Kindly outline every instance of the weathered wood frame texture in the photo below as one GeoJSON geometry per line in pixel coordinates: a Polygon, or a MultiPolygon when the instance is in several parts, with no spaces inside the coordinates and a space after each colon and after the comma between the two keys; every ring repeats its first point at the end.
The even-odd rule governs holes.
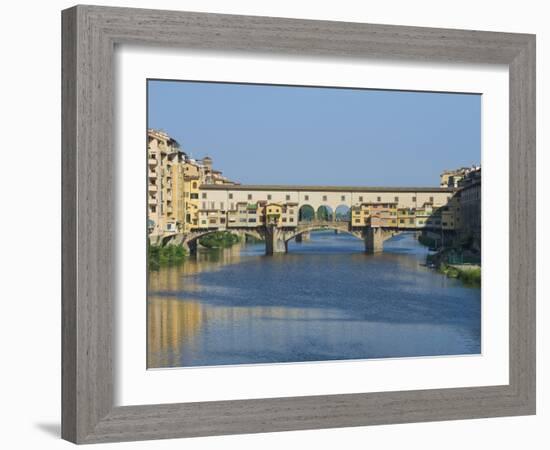
{"type": "Polygon", "coordinates": [[[62,438],[78,443],[85,443],[264,432],[534,414],[535,408],[535,35],[319,21],[89,6],[76,6],[62,12],[62,236],[62,438]],[[385,58],[443,62],[505,64],[509,66],[510,106],[510,299],[510,384],[499,386],[228,401],[114,407],[113,398],[113,329],[115,256],[113,252],[114,161],[113,58],[115,44],[127,43],[198,49],[357,58],[385,58]]]}

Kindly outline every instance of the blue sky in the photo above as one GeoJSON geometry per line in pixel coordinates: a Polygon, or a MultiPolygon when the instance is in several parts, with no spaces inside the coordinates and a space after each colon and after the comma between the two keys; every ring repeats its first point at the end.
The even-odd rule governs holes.
{"type": "Polygon", "coordinates": [[[148,86],[148,127],[164,130],[178,141],[189,155],[199,159],[207,155],[214,159],[214,166],[230,178],[245,184],[280,184],[394,186],[438,186],[440,172],[446,169],[480,163],[481,95],[474,95],[353,89],[341,89],[150,80],[148,86]]]}

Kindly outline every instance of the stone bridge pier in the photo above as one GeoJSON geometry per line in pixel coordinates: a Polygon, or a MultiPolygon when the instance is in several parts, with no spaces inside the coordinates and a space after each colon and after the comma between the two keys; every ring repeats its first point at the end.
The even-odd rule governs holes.
{"type": "Polygon", "coordinates": [[[279,228],[275,225],[267,225],[265,231],[265,241],[266,255],[282,254],[287,253],[288,249],[288,242],[285,238],[287,233],[282,229],[279,228]]]}
{"type": "Polygon", "coordinates": [[[363,236],[365,245],[365,251],[368,253],[378,253],[383,251],[383,243],[387,240],[396,235],[400,233],[400,230],[366,227],[363,232],[363,236]]]}
{"type": "Polygon", "coordinates": [[[379,228],[374,228],[370,227],[365,229],[363,233],[364,237],[365,251],[368,253],[377,253],[383,251],[383,245],[384,239],[382,230],[379,228]]]}

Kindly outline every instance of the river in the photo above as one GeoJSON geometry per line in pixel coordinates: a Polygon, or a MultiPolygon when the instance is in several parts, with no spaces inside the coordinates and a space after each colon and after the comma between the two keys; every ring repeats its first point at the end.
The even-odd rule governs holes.
{"type": "Polygon", "coordinates": [[[380,358],[468,354],[480,354],[481,291],[438,273],[424,266],[427,249],[419,244],[412,234],[399,235],[386,242],[382,254],[364,254],[362,242],[349,235],[331,232],[313,232],[310,241],[289,244],[289,254],[264,257],[264,244],[244,244],[218,251],[201,251],[177,267],[164,267],[148,275],[148,367],[153,368],[380,358]]]}

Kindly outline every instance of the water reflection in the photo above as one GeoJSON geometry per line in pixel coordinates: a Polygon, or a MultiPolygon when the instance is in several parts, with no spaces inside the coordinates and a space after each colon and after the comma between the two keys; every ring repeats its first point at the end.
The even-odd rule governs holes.
{"type": "Polygon", "coordinates": [[[289,255],[265,258],[262,245],[237,246],[220,252],[202,252],[179,267],[164,268],[150,274],[148,304],[148,367],[158,367],[261,363],[480,353],[480,292],[423,267],[426,249],[418,245],[412,236],[398,236],[386,244],[384,254],[364,255],[362,243],[349,236],[329,233],[313,233],[311,241],[300,244],[291,243],[289,255]]]}

